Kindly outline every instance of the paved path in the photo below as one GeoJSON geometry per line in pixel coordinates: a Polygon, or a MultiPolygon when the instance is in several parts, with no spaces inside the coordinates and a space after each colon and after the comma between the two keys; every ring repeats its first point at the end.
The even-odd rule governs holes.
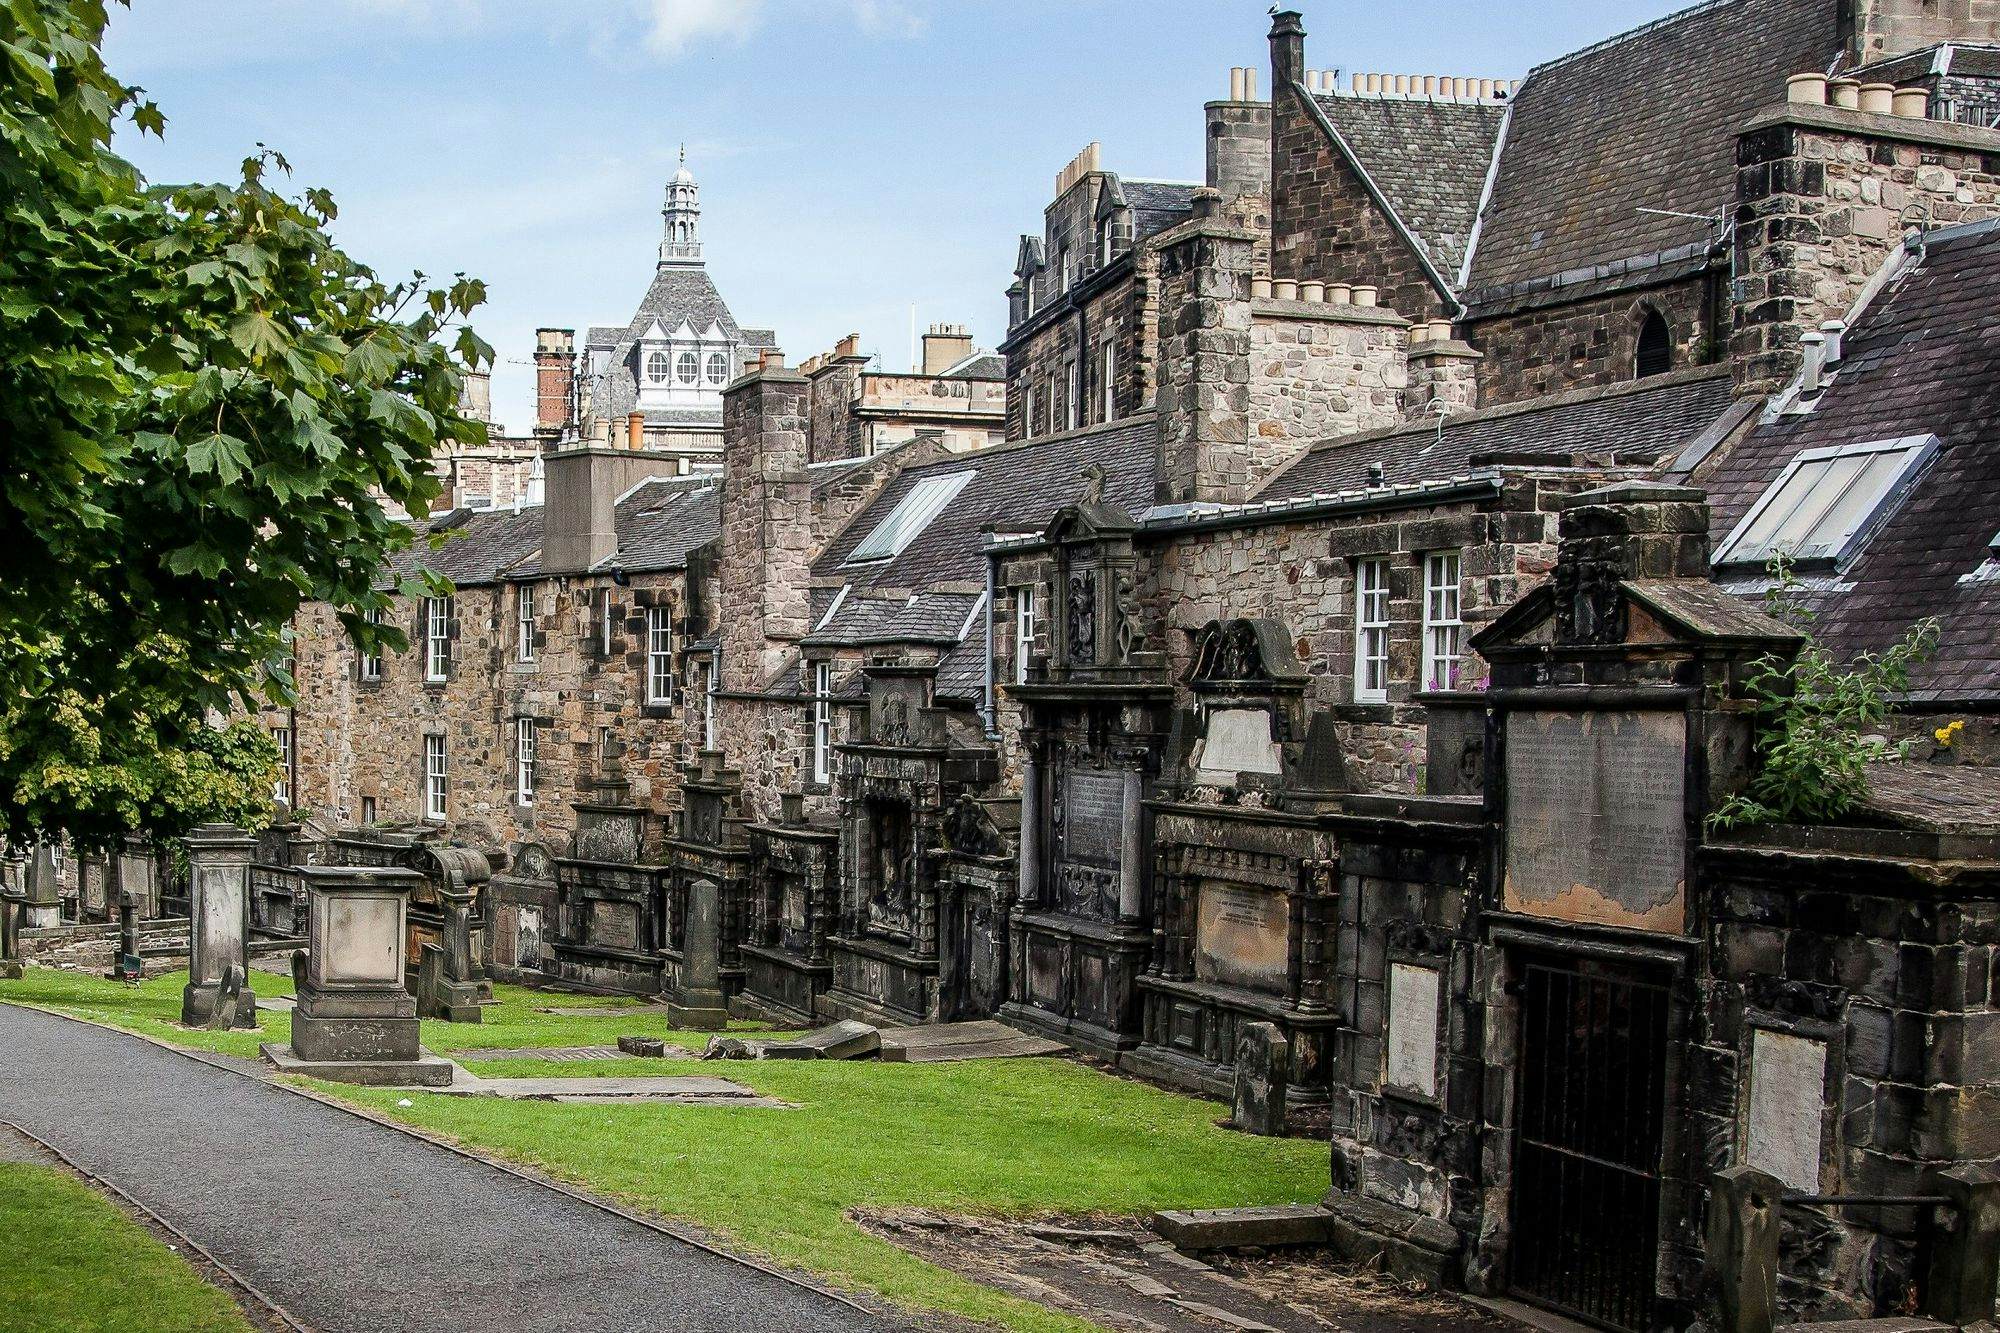
{"type": "Polygon", "coordinates": [[[893,1328],[829,1299],[505,1173],[286,1091],[196,1062],[131,1036],[0,1003],[0,1119],[10,1119],[125,1191],[193,1238],[303,1322],[327,1333],[529,1333],[688,1330],[692,1333],[812,1333],[893,1328]]]}

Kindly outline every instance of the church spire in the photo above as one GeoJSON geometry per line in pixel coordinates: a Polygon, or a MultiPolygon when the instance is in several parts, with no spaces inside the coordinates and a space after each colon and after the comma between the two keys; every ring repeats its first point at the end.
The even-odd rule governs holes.
{"type": "Polygon", "coordinates": [[[680,147],[680,164],[668,186],[663,210],[664,234],[659,253],[660,263],[700,263],[702,258],[699,234],[699,186],[685,164],[685,144],[680,147]]]}

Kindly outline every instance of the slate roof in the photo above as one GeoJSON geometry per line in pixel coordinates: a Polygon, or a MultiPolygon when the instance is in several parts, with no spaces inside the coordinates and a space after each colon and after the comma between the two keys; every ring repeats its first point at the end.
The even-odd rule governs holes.
{"type": "Polygon", "coordinates": [[[1709,488],[1717,545],[1802,449],[1935,433],[1940,443],[1936,457],[1849,565],[1807,599],[1817,614],[1810,631],[1839,655],[1886,649],[1923,615],[1939,616],[1945,630],[1939,656],[1913,673],[1913,694],[1920,700],[1993,699],[2000,688],[2000,566],[1981,574],[2000,524],[2000,443],[1992,429],[2000,414],[2000,223],[1933,233],[1921,264],[1886,284],[1844,339],[1844,357],[1813,411],[1762,424],[1698,480],[1709,488]]]}
{"type": "Polygon", "coordinates": [[[1514,95],[1491,197],[1485,209],[1467,286],[1468,305],[1496,299],[1493,289],[1686,246],[1705,248],[1714,231],[1706,221],[1639,212],[1642,207],[1706,215],[1726,212],[1734,203],[1735,130],[1754,110],[1783,100],[1787,75],[1806,69],[1824,69],[1841,48],[1833,0],[1712,0],[1531,70],[1514,95]]]}
{"type": "Polygon", "coordinates": [[[977,350],[941,372],[941,379],[981,379],[1004,380],[1006,376],[1005,358],[995,351],[977,350]]]}
{"type": "Polygon", "coordinates": [[[1155,430],[1150,412],[1103,426],[961,454],[903,471],[837,535],[812,568],[816,579],[841,579],[848,593],[822,626],[838,588],[816,588],[810,600],[815,624],[804,644],[925,643],[945,650],[935,686],[939,698],[977,700],[984,684],[984,629],[973,613],[980,600],[988,532],[1019,533],[1042,530],[1060,508],[1081,498],[1083,470],[1094,463],[1105,471],[1104,499],[1136,513],[1154,503],[1156,461],[1155,430]],[[849,566],[845,558],[921,479],[972,470],[975,474],[923,532],[892,560],[849,566]]]}
{"type": "Polygon", "coordinates": [[[616,509],[614,524],[618,551],[602,568],[641,572],[686,568],[688,557],[697,549],[720,537],[721,490],[716,478],[699,481],[650,481],[635,489],[616,509]]]}
{"type": "Polygon", "coordinates": [[[429,521],[412,522],[415,535],[412,545],[391,560],[389,584],[420,570],[429,570],[462,587],[497,583],[503,573],[538,553],[541,542],[542,507],[533,505],[519,510],[454,510],[429,521]],[[446,534],[434,549],[430,543],[431,534],[446,534]]]}
{"type": "Polygon", "coordinates": [[[1135,239],[1143,240],[1186,220],[1191,215],[1193,193],[1197,186],[1188,183],[1151,181],[1120,177],[1119,182],[1126,199],[1134,214],[1135,239]]]}
{"type": "Polygon", "coordinates": [[[1268,501],[1365,488],[1371,484],[1370,465],[1380,462],[1387,485],[1441,480],[1478,470],[1495,454],[1603,455],[1607,461],[1653,464],[1669,458],[1729,411],[1734,398],[1728,370],[1704,367],[1613,387],[1582,390],[1444,419],[1442,428],[1434,421],[1336,438],[1315,446],[1260,489],[1254,499],[1268,501]]]}
{"type": "MultiPolygon", "coordinates": [[[[764,341],[750,342],[731,314],[704,266],[696,264],[661,263],[631,320],[623,329],[592,327],[586,347],[611,346],[612,354],[592,386],[590,398],[591,413],[613,421],[632,412],[637,398],[638,370],[635,346],[639,338],[656,322],[670,334],[684,321],[698,334],[716,324],[727,337],[749,347],[773,346],[769,330],[754,330],[764,341]]],[[[646,410],[647,421],[664,424],[720,424],[720,409],[710,410],[646,410]]]]}
{"type": "Polygon", "coordinates": [[[1343,95],[1316,95],[1314,100],[1361,170],[1369,177],[1447,283],[1455,286],[1465,257],[1497,138],[1507,110],[1504,104],[1343,95]]]}

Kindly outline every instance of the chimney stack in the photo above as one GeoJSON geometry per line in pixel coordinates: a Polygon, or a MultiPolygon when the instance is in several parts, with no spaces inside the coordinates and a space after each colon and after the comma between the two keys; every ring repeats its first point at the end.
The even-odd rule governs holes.
{"type": "Polygon", "coordinates": [[[560,436],[574,426],[574,330],[559,328],[538,328],[536,336],[535,362],[537,387],[537,408],[535,434],[546,442],[560,436]]]}
{"type": "Polygon", "coordinates": [[[932,325],[922,339],[922,375],[937,375],[970,355],[973,349],[973,340],[966,325],[938,323],[932,325]]]}
{"type": "Polygon", "coordinates": [[[722,550],[717,572],[723,587],[745,592],[747,605],[725,623],[722,663],[724,689],[759,690],[784,664],[787,652],[809,629],[808,594],[813,543],[812,503],[808,456],[809,380],[800,372],[784,368],[782,352],[766,351],[758,368],[741,377],[724,391],[724,468],[722,488],[722,550]]]}

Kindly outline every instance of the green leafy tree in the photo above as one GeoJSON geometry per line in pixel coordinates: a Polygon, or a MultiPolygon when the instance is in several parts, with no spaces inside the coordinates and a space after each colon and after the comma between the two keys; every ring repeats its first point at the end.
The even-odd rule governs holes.
{"type": "Polygon", "coordinates": [[[135,826],[160,834],[240,810],[245,767],[270,777],[256,738],[217,729],[222,716],[291,693],[286,626],[305,600],[326,600],[359,644],[400,649],[400,631],[367,618],[389,602],[374,586],[387,557],[411,538],[383,501],[424,514],[440,492],[429,459],[444,442],[483,440],[484,427],[458,412],[462,370],[493,355],[463,320],[485,295],[478,281],[386,283],[331,242],[334,201],[320,189],[289,198],[266,183],[289,169],[260,145],[234,184],[152,187],[109,147],[117,125],[162,134],[161,111],[102,64],[105,0],[0,0],[0,582],[0,834],[64,832],[93,843],[135,826]]]}
{"type": "Polygon", "coordinates": [[[1850,814],[1867,794],[1867,764],[1906,753],[1908,742],[1892,745],[1878,736],[1898,700],[1908,691],[1911,669],[1936,654],[1942,629],[1934,617],[1918,621],[1898,643],[1879,654],[1864,653],[1844,663],[1809,635],[1812,613],[1800,596],[1800,585],[1789,563],[1781,556],[1772,564],[1773,586],[1766,596],[1766,611],[1809,636],[1794,657],[1765,656],[1750,666],[1744,686],[1757,711],[1756,768],[1746,790],[1724,801],[1709,817],[1710,827],[1723,830],[1773,823],[1830,823],[1850,814]]]}

